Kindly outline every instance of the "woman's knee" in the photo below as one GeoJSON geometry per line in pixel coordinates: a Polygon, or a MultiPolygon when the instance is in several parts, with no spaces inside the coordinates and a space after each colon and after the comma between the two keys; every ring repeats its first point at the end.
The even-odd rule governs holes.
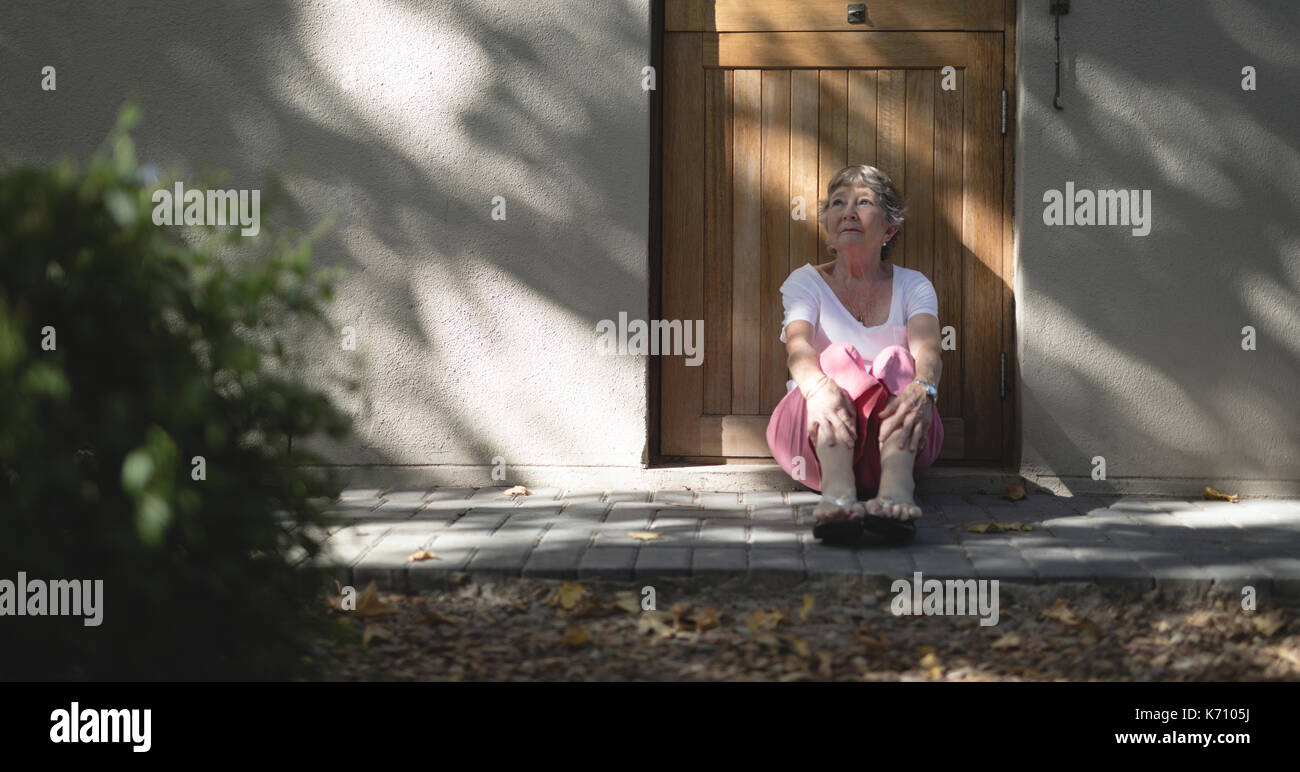
{"type": "Polygon", "coordinates": [[[873,376],[885,383],[891,394],[898,394],[915,376],[915,360],[907,348],[897,345],[892,345],[881,350],[872,362],[871,371],[873,376]]]}
{"type": "Polygon", "coordinates": [[[907,347],[900,345],[891,345],[883,348],[876,356],[872,363],[883,364],[893,362],[904,364],[914,368],[915,366],[915,360],[911,352],[907,347]]]}
{"type": "Polygon", "coordinates": [[[845,342],[834,342],[821,352],[819,359],[823,372],[830,372],[831,370],[849,363],[860,369],[863,367],[863,359],[858,351],[852,344],[845,342]]]}

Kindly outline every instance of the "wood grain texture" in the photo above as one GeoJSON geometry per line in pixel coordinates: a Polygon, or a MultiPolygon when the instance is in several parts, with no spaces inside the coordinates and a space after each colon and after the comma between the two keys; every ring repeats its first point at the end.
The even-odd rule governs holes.
{"type": "Polygon", "coordinates": [[[846,165],[876,165],[877,103],[877,90],[878,76],[876,70],[853,70],[848,72],[847,103],[848,112],[846,165]]]}
{"type": "Polygon", "coordinates": [[[804,202],[804,219],[792,221],[787,274],[807,263],[817,264],[824,260],[817,217],[818,199],[825,193],[819,187],[819,74],[817,70],[796,70],[791,72],[791,146],[790,169],[791,196],[801,196],[804,202]]]}
{"type": "MultiPolygon", "coordinates": [[[[665,34],[664,153],[663,261],[664,271],[663,313],[666,319],[694,320],[703,318],[702,282],[704,208],[704,89],[700,33],[665,34]]],[[[699,416],[702,411],[702,367],[686,367],[684,357],[662,357],[663,394],[662,452],[669,455],[699,452],[699,416]]]]}
{"type": "Polygon", "coordinates": [[[1002,407],[999,392],[1001,370],[1000,357],[1002,338],[1002,176],[1000,99],[1002,56],[1002,35],[997,33],[974,33],[973,62],[968,69],[965,96],[966,123],[963,228],[966,247],[963,262],[964,324],[966,345],[963,370],[964,414],[966,421],[968,458],[1000,460],[1002,443],[1002,407]]]}
{"type": "Polygon", "coordinates": [[[703,362],[703,409],[705,413],[722,414],[729,412],[731,404],[732,241],[730,237],[732,217],[732,138],[733,71],[705,70],[705,163],[704,286],[705,356],[703,362]]]}
{"type": "Polygon", "coordinates": [[[904,192],[908,213],[904,228],[906,267],[922,272],[928,278],[933,278],[934,178],[934,90],[935,70],[907,70],[906,75],[906,110],[905,155],[906,188],[904,192]]]}
{"type": "Polygon", "coordinates": [[[987,15],[981,0],[869,0],[865,25],[848,23],[846,4],[843,0],[668,0],[665,10],[667,28],[671,30],[724,31],[842,30],[887,29],[962,30],[971,18],[987,15]],[[976,7],[975,14],[967,10],[968,4],[976,7]]]}
{"type": "Polygon", "coordinates": [[[841,32],[705,33],[703,57],[706,67],[741,68],[938,68],[946,65],[965,66],[968,58],[967,32],[868,32],[841,32]]]}
{"type": "Polygon", "coordinates": [[[945,91],[939,77],[935,80],[935,200],[934,271],[931,277],[938,298],[940,326],[954,326],[956,349],[943,351],[939,403],[940,414],[944,416],[962,415],[962,360],[965,350],[964,340],[962,271],[963,259],[963,151],[964,125],[963,118],[965,71],[960,69],[955,72],[955,90],[945,91]]]}
{"type": "MultiPolygon", "coordinates": [[[[1003,0],[965,0],[965,7],[966,17],[962,28],[972,31],[980,30],[1001,32],[1004,26],[1003,11],[1003,0]]],[[[1014,18],[1014,7],[1012,7],[1011,18],[1014,18]]],[[[1044,12],[1048,9],[1044,7],[1044,12]]]]}
{"type": "MultiPolygon", "coordinates": [[[[879,71],[877,134],[877,166],[889,177],[900,191],[906,191],[907,182],[905,160],[906,124],[906,71],[892,69],[879,71]]],[[[890,258],[895,264],[906,265],[906,238],[900,234],[896,243],[892,249],[890,258]]]]}
{"type": "Polygon", "coordinates": [[[760,404],[760,385],[759,372],[761,308],[762,150],[762,72],[755,69],[735,72],[734,86],[733,131],[733,213],[732,386],[731,412],[738,414],[757,414],[760,404]]]}
{"type": "Polygon", "coordinates": [[[762,185],[763,211],[762,215],[760,321],[758,330],[760,357],[756,363],[760,380],[759,414],[769,415],[786,392],[784,386],[787,374],[785,350],[779,339],[782,310],[779,288],[787,276],[791,216],[790,205],[790,175],[791,71],[762,71],[762,112],[763,116],[762,185]]]}
{"type": "Polygon", "coordinates": [[[818,189],[820,195],[825,196],[830,181],[846,165],[847,81],[846,72],[842,70],[820,70],[819,75],[819,114],[818,189]]]}

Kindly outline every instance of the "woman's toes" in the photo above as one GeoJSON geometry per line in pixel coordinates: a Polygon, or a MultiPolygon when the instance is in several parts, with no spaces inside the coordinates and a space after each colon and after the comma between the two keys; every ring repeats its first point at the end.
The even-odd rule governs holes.
{"type": "Polygon", "coordinates": [[[913,520],[920,517],[922,513],[920,507],[913,502],[906,502],[898,505],[898,513],[897,517],[901,520],[906,521],[913,520]]]}
{"type": "Polygon", "coordinates": [[[867,501],[865,505],[866,512],[874,516],[883,517],[888,517],[889,515],[884,504],[878,496],[867,501]]]}
{"type": "Polygon", "coordinates": [[[844,519],[849,516],[851,507],[839,506],[828,500],[822,500],[812,509],[812,515],[817,523],[829,522],[844,519]]]}

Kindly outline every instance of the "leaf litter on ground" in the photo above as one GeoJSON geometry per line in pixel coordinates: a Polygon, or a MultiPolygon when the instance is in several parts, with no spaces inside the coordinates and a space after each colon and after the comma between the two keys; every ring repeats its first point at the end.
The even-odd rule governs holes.
{"type": "Polygon", "coordinates": [[[642,610],[639,595],[624,583],[515,579],[480,585],[466,578],[460,586],[408,596],[365,588],[357,605],[389,617],[380,625],[359,614],[340,612],[338,617],[357,637],[317,644],[334,680],[1150,680],[1300,680],[1300,636],[1295,605],[1268,602],[1252,613],[1241,609],[1239,598],[1122,597],[1092,585],[1057,585],[1004,592],[997,629],[981,627],[975,617],[893,616],[884,590],[832,584],[774,588],[751,585],[692,586],[655,582],[658,598],[675,600],[665,610],[642,610]]]}

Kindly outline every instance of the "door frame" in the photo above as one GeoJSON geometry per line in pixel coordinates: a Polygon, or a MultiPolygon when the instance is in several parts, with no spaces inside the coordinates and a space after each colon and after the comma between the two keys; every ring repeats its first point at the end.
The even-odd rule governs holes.
{"type": "MultiPolygon", "coordinates": [[[[1021,403],[1016,320],[1016,244],[1014,198],[1016,107],[1017,84],[1015,74],[1017,0],[1000,0],[1003,8],[1003,80],[1006,92],[1006,131],[1003,137],[1002,276],[1005,287],[1002,306],[1003,349],[1005,360],[1003,379],[1006,394],[1002,412],[1003,453],[1000,469],[1015,471],[1020,467],[1022,451],[1021,434],[1021,403]]],[[[663,214],[663,96],[659,87],[664,81],[663,61],[666,0],[651,0],[651,64],[655,73],[656,88],[649,92],[650,177],[648,254],[649,258],[648,305],[650,319],[661,319],[663,304],[663,251],[662,236],[663,214]]],[[[696,457],[664,456],[661,452],[662,357],[647,356],[647,442],[642,461],[649,467],[729,463],[726,457],[696,457]]],[[[989,462],[936,461],[936,466],[987,466],[989,462]]],[[[754,463],[754,459],[744,459],[742,463],[754,463]]]]}

